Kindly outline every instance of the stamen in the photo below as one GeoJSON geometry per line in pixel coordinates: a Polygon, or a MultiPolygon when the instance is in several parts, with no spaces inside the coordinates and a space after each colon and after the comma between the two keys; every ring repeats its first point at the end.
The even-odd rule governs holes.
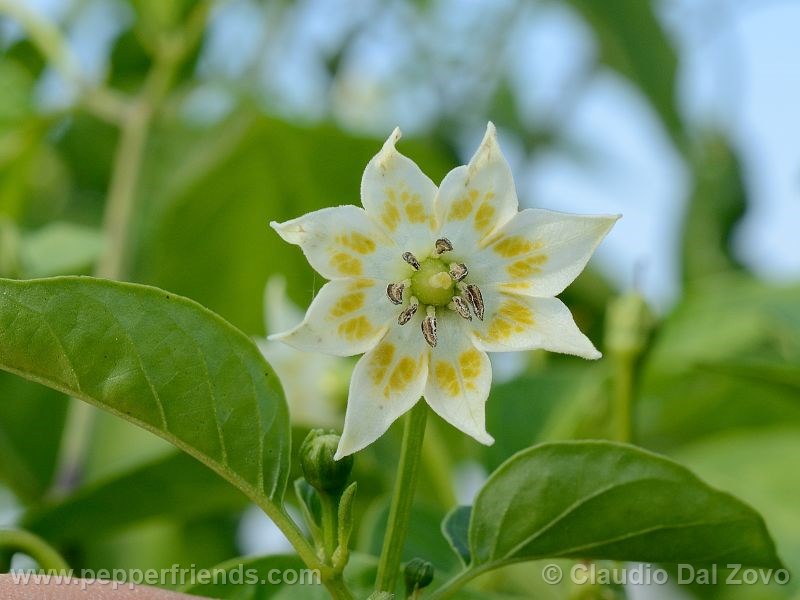
{"type": "Polygon", "coordinates": [[[405,286],[403,283],[390,283],[387,287],[387,295],[389,299],[393,304],[398,305],[402,304],[403,300],[403,294],[405,286]]]}
{"type": "Polygon", "coordinates": [[[452,263],[448,266],[450,267],[449,274],[454,281],[459,282],[463,280],[468,274],[468,269],[465,264],[461,263],[452,263]]]}
{"type": "Polygon", "coordinates": [[[419,305],[417,300],[414,296],[410,300],[410,305],[405,309],[401,312],[398,318],[398,324],[402,326],[409,322],[417,310],[419,305]]]}
{"type": "Polygon", "coordinates": [[[464,298],[460,296],[454,296],[451,303],[447,306],[458,313],[461,317],[470,321],[472,320],[472,316],[470,314],[470,310],[468,305],[464,298]]]}
{"type": "Polygon", "coordinates": [[[427,315],[423,320],[421,324],[422,333],[426,342],[433,348],[437,346],[437,326],[434,307],[428,306],[427,315]]]}
{"type": "Polygon", "coordinates": [[[453,250],[453,246],[451,242],[446,238],[441,238],[435,241],[435,248],[436,254],[440,255],[446,252],[453,250]]]}
{"type": "Polygon", "coordinates": [[[477,285],[470,284],[466,286],[465,294],[466,292],[467,299],[473,310],[473,311],[480,320],[483,321],[485,308],[481,292],[477,285]]]}
{"type": "Polygon", "coordinates": [[[402,255],[403,260],[413,267],[415,270],[419,270],[420,264],[416,257],[410,252],[404,252],[402,255]]]}

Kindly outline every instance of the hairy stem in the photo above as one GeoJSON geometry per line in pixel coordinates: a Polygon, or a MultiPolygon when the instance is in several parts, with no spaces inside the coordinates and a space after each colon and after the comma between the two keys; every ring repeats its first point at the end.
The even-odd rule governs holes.
{"type": "Polygon", "coordinates": [[[0,549],[8,549],[23,552],[35,560],[42,570],[52,572],[61,572],[69,570],[69,566],[63,557],[43,539],[29,532],[21,530],[10,530],[0,529],[0,549]]]}
{"type": "Polygon", "coordinates": [[[377,572],[376,591],[393,592],[396,584],[402,552],[407,534],[418,474],[421,453],[428,413],[428,408],[424,401],[419,401],[415,407],[406,415],[399,463],[386,531],[377,572]]]}

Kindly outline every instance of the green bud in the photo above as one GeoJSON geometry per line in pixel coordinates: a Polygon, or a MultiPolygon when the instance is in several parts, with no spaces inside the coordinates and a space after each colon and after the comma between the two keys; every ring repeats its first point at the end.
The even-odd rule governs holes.
{"type": "Polygon", "coordinates": [[[334,460],[334,455],[338,447],[340,436],[333,431],[327,431],[320,429],[316,429],[309,432],[300,448],[300,460],[305,480],[320,493],[339,494],[345,486],[353,466],[353,456],[347,456],[338,461],[334,460]]]}
{"type": "Polygon", "coordinates": [[[606,335],[605,344],[608,351],[613,354],[636,357],[645,349],[654,321],[653,315],[644,299],[637,293],[629,293],[613,300],[609,305],[606,318],[606,335]]]}
{"type": "Polygon", "coordinates": [[[432,582],[434,574],[434,568],[432,564],[424,559],[414,558],[406,564],[404,572],[407,594],[409,595],[428,586],[432,582]]]}

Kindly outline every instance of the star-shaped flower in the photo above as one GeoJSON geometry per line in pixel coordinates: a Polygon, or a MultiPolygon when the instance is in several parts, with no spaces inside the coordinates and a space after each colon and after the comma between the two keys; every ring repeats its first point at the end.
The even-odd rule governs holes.
{"type": "Polygon", "coordinates": [[[491,366],[486,352],[542,349],[595,359],[601,356],[586,336],[580,332],[565,305],[556,297],[581,271],[618,216],[580,216],[538,209],[520,210],[511,171],[497,143],[495,127],[490,123],[483,141],[468,165],[451,170],[438,189],[416,164],[394,148],[401,135],[397,128],[366,168],[361,187],[362,208],[351,205],[323,209],[272,227],[287,241],[300,246],[313,268],[328,280],[311,304],[303,322],[292,330],[273,336],[299,349],[345,356],[365,353],[356,366],[351,380],[344,429],[336,456],[340,458],[360,450],[380,437],[397,418],[412,408],[421,397],[445,420],[485,445],[495,441],[485,430],[485,405],[491,385],[491,366]]]}

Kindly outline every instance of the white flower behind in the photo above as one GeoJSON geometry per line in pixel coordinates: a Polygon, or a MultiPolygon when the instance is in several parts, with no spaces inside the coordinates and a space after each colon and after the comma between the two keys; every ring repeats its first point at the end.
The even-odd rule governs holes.
{"type": "Polygon", "coordinates": [[[362,208],[350,205],[320,210],[272,227],[287,241],[300,246],[313,268],[329,280],[314,299],[301,325],[272,337],[302,350],[346,356],[364,353],[353,372],[343,433],[336,458],[356,452],[376,440],[423,396],[432,409],[448,422],[486,445],[494,441],[485,428],[485,404],[491,384],[491,367],[486,352],[542,349],[596,359],[601,355],[578,329],[565,305],[556,297],[581,271],[618,216],[580,216],[538,209],[519,210],[512,173],[497,143],[495,127],[490,123],[483,141],[468,165],[456,168],[447,175],[438,189],[415,163],[395,150],[401,132],[397,128],[366,168],[361,187],[362,208]]]}
{"type": "MultiPolygon", "coordinates": [[[[304,352],[280,343],[257,338],[257,345],[276,373],[282,385],[289,407],[292,424],[308,427],[336,427],[341,421],[340,399],[346,387],[352,368],[349,360],[313,352],[304,352]]],[[[264,294],[265,322],[267,333],[283,331],[295,326],[303,320],[303,312],[291,302],[286,292],[286,282],[281,276],[273,276],[268,280],[264,294]]]]}

